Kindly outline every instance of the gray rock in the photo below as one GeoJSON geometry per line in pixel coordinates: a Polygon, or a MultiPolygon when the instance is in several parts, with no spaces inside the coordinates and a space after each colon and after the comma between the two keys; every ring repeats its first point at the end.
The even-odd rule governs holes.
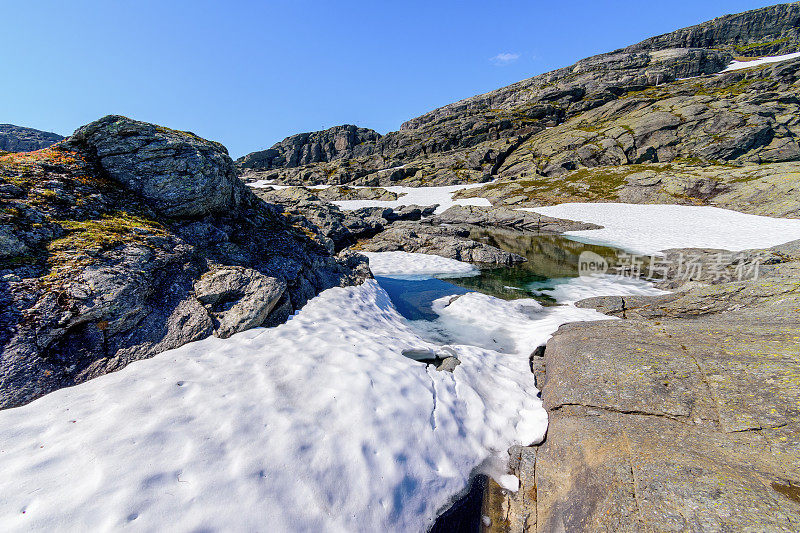
{"type": "MultiPolygon", "coordinates": [[[[800,475],[800,446],[798,420],[800,393],[800,321],[795,310],[800,306],[799,263],[786,260],[773,264],[763,279],[713,284],[662,297],[625,297],[626,321],[576,323],[563,326],[546,345],[542,400],[550,418],[546,442],[537,448],[512,449],[512,466],[528,496],[494,497],[506,508],[505,519],[514,524],[535,524],[538,531],[655,530],[725,531],[732,530],[791,531],[800,526],[800,509],[794,496],[800,475]]],[[[582,306],[619,311],[619,297],[578,302],[582,306]]]]}
{"type": "Polygon", "coordinates": [[[38,150],[49,147],[65,138],[57,134],[8,124],[0,124],[0,151],[15,152],[26,152],[38,150]]]}
{"type": "Polygon", "coordinates": [[[375,131],[350,125],[343,125],[334,127],[324,131],[304,133],[288,137],[268,150],[251,153],[236,161],[241,168],[262,170],[285,167],[294,167],[319,162],[327,162],[356,155],[368,155],[371,151],[365,146],[374,147],[373,143],[382,137],[375,131]]]}
{"type": "Polygon", "coordinates": [[[54,390],[123,368],[126,364],[213,334],[224,337],[257,325],[277,325],[321,291],[331,287],[359,283],[370,275],[366,257],[351,253],[333,256],[317,233],[303,229],[311,223],[301,217],[287,218],[278,207],[259,200],[230,173],[230,160],[221,147],[188,134],[111,116],[79,130],[82,135],[39,153],[35,158],[4,157],[0,162],[0,224],[4,255],[0,260],[0,409],[21,405],[54,390]],[[201,199],[202,188],[216,183],[223,190],[233,180],[225,201],[214,195],[201,199]],[[114,146],[125,148],[119,155],[108,152],[114,146]],[[105,155],[98,159],[95,147],[105,155]],[[119,160],[121,169],[110,166],[119,160]]]}
{"type": "Polygon", "coordinates": [[[441,362],[436,366],[436,370],[439,371],[453,372],[457,366],[461,364],[460,360],[453,356],[448,356],[441,360],[441,362]]]}
{"type": "Polygon", "coordinates": [[[200,302],[207,306],[209,313],[215,320],[215,333],[217,337],[226,338],[234,334],[263,324],[286,290],[286,283],[275,278],[263,275],[256,270],[238,267],[224,267],[206,272],[194,285],[195,295],[200,302]]]}
{"type": "Polygon", "coordinates": [[[110,115],[80,128],[66,141],[66,145],[95,153],[101,166],[112,178],[143,197],[155,208],[168,217],[189,217],[212,213],[224,213],[237,207],[246,194],[246,188],[237,177],[233,163],[226,150],[221,144],[203,139],[192,134],[132,120],[126,117],[110,115]]]}
{"type": "Polygon", "coordinates": [[[432,223],[443,224],[469,224],[481,226],[505,227],[515,229],[553,233],[561,233],[568,231],[591,229],[600,229],[599,225],[553,218],[526,211],[521,211],[499,207],[487,207],[454,205],[432,219],[432,223]]]}
{"type": "Polygon", "coordinates": [[[368,240],[359,243],[359,250],[371,252],[396,251],[403,251],[417,253],[426,253],[463,261],[476,263],[510,265],[519,262],[525,262],[525,258],[484,243],[464,238],[469,234],[469,230],[442,226],[433,226],[425,224],[409,222],[400,222],[395,224],[368,240]]]}

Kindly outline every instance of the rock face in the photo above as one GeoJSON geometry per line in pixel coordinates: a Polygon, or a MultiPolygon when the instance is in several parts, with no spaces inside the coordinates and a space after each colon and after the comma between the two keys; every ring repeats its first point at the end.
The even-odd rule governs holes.
{"type": "Polygon", "coordinates": [[[796,51],[800,41],[800,6],[796,3],[788,3],[717,18],[713,20],[674,32],[647,39],[631,48],[643,50],[673,48],[723,48],[742,55],[749,56],[777,55],[796,51]]]}
{"type": "Polygon", "coordinates": [[[260,200],[234,178],[232,162],[222,146],[191,135],[113,115],[79,129],[74,137],[57,146],[29,154],[10,154],[0,157],[0,347],[0,409],[20,405],[51,391],[124,367],[128,363],[212,334],[225,337],[254,326],[279,324],[324,288],[355,283],[369,275],[365,257],[350,254],[334,257],[315,233],[307,231],[298,216],[290,220],[279,207],[260,200]]]}
{"type": "Polygon", "coordinates": [[[322,131],[298,134],[287,138],[267,150],[251,153],[237,161],[243,169],[265,170],[296,167],[316,163],[333,161],[337,159],[359,157],[369,155],[374,151],[376,141],[380,140],[381,135],[372,130],[349,125],[341,125],[322,131]]]}
{"type": "Polygon", "coordinates": [[[0,151],[11,152],[26,152],[33,151],[49,147],[63,139],[63,137],[57,134],[8,124],[0,124],[0,151]]]}
{"type": "Polygon", "coordinates": [[[182,132],[117,116],[108,116],[80,128],[70,137],[64,146],[87,152],[98,161],[102,169],[113,179],[144,198],[155,208],[168,217],[190,217],[205,214],[216,214],[235,209],[247,193],[244,185],[237,178],[233,163],[223,145],[203,139],[187,132],[182,132]]]}
{"type": "MultiPolygon", "coordinates": [[[[344,151],[320,150],[318,138],[330,138],[333,130],[291,137],[283,142],[292,149],[276,148],[269,164],[251,165],[254,154],[237,161],[242,169],[259,176],[294,184],[313,183],[383,185],[399,182],[410,185],[451,184],[486,181],[495,178],[511,180],[562,175],[576,169],[615,165],[650,164],[690,160],[708,165],[723,162],[736,165],[800,161],[797,84],[800,59],[720,74],[732,59],[800,51],[800,5],[794,2],[727,16],[650,39],[622,49],[581,60],[575,64],[437,109],[404,123],[399,131],[382,136],[361,136],[361,144],[343,142],[344,151]],[[281,158],[283,153],[318,154],[281,158]]],[[[585,181],[588,187],[603,189],[605,182],[585,181]]]]}
{"type": "Polygon", "coordinates": [[[513,495],[493,491],[504,518],[494,529],[500,531],[678,531],[796,531],[800,525],[800,439],[800,384],[800,283],[797,244],[764,251],[771,264],[762,266],[759,280],[688,284],[683,291],[664,297],[626,298],[622,310],[607,299],[585,303],[626,318],[620,321],[579,323],[563,326],[533,360],[549,421],[547,440],[539,447],[512,449],[512,468],[521,480],[521,490],[513,495]]]}

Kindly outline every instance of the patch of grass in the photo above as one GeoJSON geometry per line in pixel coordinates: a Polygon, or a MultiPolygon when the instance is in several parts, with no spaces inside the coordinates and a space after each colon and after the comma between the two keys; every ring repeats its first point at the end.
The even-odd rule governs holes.
{"type": "Polygon", "coordinates": [[[733,48],[738,52],[747,54],[746,53],[753,50],[766,47],[773,46],[784,43],[789,41],[788,36],[783,38],[777,39],[772,41],[756,43],[752,43],[744,45],[737,45],[733,48]]]}

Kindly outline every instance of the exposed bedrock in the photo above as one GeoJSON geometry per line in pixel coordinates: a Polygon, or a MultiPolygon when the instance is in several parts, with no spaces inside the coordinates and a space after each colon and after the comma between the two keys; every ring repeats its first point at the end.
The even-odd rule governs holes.
{"type": "Polygon", "coordinates": [[[511,469],[521,480],[520,491],[512,495],[495,486],[488,496],[501,511],[493,531],[796,531],[800,526],[800,318],[800,258],[796,243],[765,251],[770,258],[757,280],[735,281],[696,280],[678,287],[680,292],[666,296],[592,299],[581,304],[624,316],[625,320],[568,324],[560,328],[542,352],[534,354],[533,366],[549,418],[548,438],[540,447],[513,447],[511,469]]]}
{"type": "Polygon", "coordinates": [[[63,139],[63,137],[57,134],[9,124],[0,124],[0,151],[9,152],[28,152],[46,148],[63,139]]]}

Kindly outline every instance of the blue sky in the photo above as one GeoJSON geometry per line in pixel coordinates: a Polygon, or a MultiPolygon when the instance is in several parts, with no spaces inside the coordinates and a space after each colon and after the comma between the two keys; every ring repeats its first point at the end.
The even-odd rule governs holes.
{"type": "Polygon", "coordinates": [[[0,121],[68,134],[79,126],[112,112],[192,132],[224,143],[234,157],[269,146],[291,134],[352,123],[384,133],[398,129],[402,122],[437,107],[569,64],[584,57],[635,43],[645,38],[727,14],[769,5],[774,2],[731,0],[674,0],[670,3],[635,1],[429,1],[315,2],[291,1],[256,2],[143,1],[133,2],[5,1],[0,47],[3,51],[0,121]]]}

